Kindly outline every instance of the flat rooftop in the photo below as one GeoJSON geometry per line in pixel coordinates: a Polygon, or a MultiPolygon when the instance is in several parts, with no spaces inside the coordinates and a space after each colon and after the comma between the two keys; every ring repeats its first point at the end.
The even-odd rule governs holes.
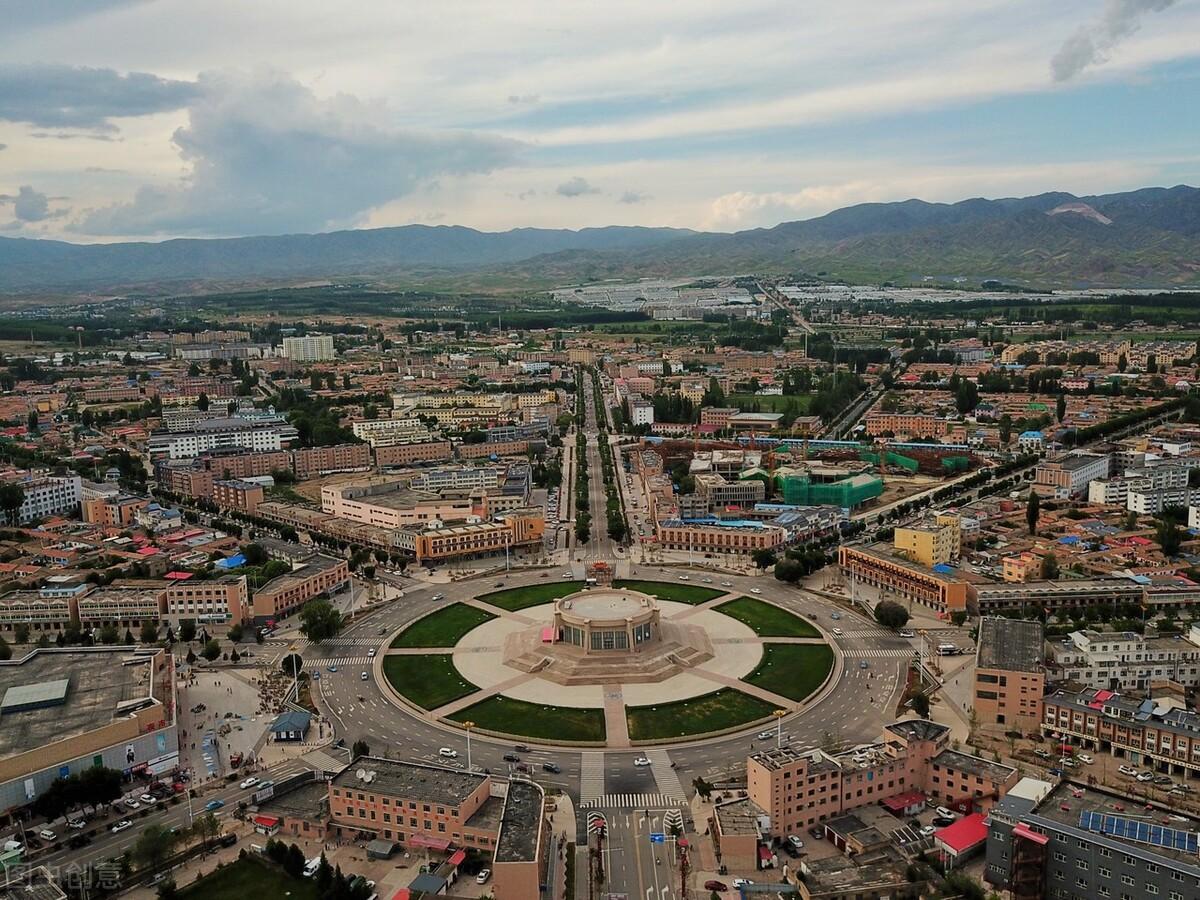
{"type": "Polygon", "coordinates": [[[717,805],[714,809],[714,813],[718,821],[720,830],[723,835],[758,835],[758,818],[762,811],[747,798],[744,798],[717,805]]]}
{"type": "Polygon", "coordinates": [[[358,757],[348,767],[333,778],[331,783],[335,787],[361,789],[367,784],[357,777],[358,770],[374,771],[375,775],[369,786],[373,792],[419,802],[428,802],[448,806],[458,806],[488,780],[489,776],[428,765],[409,763],[376,757],[358,757]]]}
{"type": "Polygon", "coordinates": [[[149,703],[151,699],[150,656],[135,656],[127,647],[116,650],[98,649],[81,651],[39,650],[24,659],[0,663],[0,696],[17,698],[40,693],[36,686],[65,682],[65,690],[60,701],[38,708],[0,714],[0,758],[38,749],[60,740],[88,733],[127,716],[139,701],[149,703]]]}
{"type": "Polygon", "coordinates": [[[978,639],[977,667],[982,668],[992,668],[1010,671],[1035,672],[1040,668],[1043,656],[1043,629],[1040,622],[1017,620],[998,617],[984,617],[981,621],[978,639]]]}
{"type": "Polygon", "coordinates": [[[322,779],[304,784],[281,795],[276,796],[258,805],[259,814],[279,816],[285,818],[301,818],[315,821],[324,817],[327,810],[328,786],[322,779]]]}
{"type": "MultiPolygon", "coordinates": [[[[1087,832],[1099,834],[1097,830],[1081,827],[1081,813],[1087,812],[1124,818],[1190,833],[1200,833],[1200,820],[1184,815],[1173,808],[1147,803],[1144,798],[1130,796],[1065,781],[1058,783],[1032,813],[1041,818],[1087,832]]],[[[1187,864],[1195,869],[1198,865],[1196,854],[1110,834],[1105,836],[1116,843],[1187,864]]]]}
{"type": "Polygon", "coordinates": [[[1011,767],[951,749],[945,749],[932,759],[932,764],[946,767],[962,772],[987,778],[995,782],[1002,782],[1011,776],[1015,770],[1011,767]]]}
{"type": "Polygon", "coordinates": [[[647,595],[621,590],[594,590],[575,593],[558,602],[559,609],[570,618],[613,620],[644,617],[653,607],[653,600],[647,595]]]}
{"type": "Polygon", "coordinates": [[[496,862],[523,862],[536,860],[539,833],[542,826],[544,793],[535,783],[522,780],[511,780],[502,815],[494,858],[496,862]]]}

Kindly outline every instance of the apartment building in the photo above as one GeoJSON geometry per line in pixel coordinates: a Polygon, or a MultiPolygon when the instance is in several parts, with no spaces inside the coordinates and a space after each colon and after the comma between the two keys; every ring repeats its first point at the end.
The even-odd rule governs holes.
{"type": "Polygon", "coordinates": [[[1193,628],[1189,640],[1160,636],[1150,628],[1145,636],[1134,632],[1110,632],[1082,629],[1049,645],[1049,658],[1055,679],[1094,688],[1115,691],[1135,690],[1147,691],[1156,683],[1174,682],[1189,687],[1200,685],[1200,649],[1194,641],[1200,640],[1200,631],[1193,628]]]}
{"type": "Polygon", "coordinates": [[[958,558],[961,548],[961,533],[958,518],[954,516],[944,516],[942,522],[935,521],[895,527],[893,541],[894,549],[914,562],[930,567],[941,564],[947,564],[958,558]]]}
{"type": "Polygon", "coordinates": [[[151,585],[139,584],[116,584],[97,588],[82,593],[75,598],[75,616],[84,630],[101,628],[111,625],[124,629],[140,629],[143,624],[160,622],[162,615],[164,591],[162,585],[155,583],[151,585]]]}
{"type": "Polygon", "coordinates": [[[866,433],[873,437],[888,435],[927,439],[939,437],[946,431],[947,422],[940,417],[925,414],[893,413],[868,413],[865,419],[866,433]]]}
{"type": "Polygon", "coordinates": [[[193,431],[152,434],[147,442],[147,450],[152,460],[165,458],[174,459],[187,459],[215,450],[230,448],[242,448],[254,451],[276,451],[287,447],[298,437],[295,428],[289,425],[261,425],[234,418],[222,418],[199,423],[193,431]]]}
{"type": "Polygon", "coordinates": [[[310,335],[284,337],[282,341],[282,356],[295,362],[303,363],[333,360],[336,356],[333,335],[312,334],[310,335]]]}
{"type": "Polygon", "coordinates": [[[112,496],[98,497],[81,500],[81,518],[86,523],[117,528],[126,528],[134,522],[136,511],[149,504],[148,498],[125,494],[117,494],[112,496]]]}
{"type": "Polygon", "coordinates": [[[728,429],[731,417],[739,413],[738,408],[714,407],[703,407],[700,414],[700,424],[715,427],[719,432],[728,429]]]}
{"type": "Polygon", "coordinates": [[[279,450],[275,451],[249,452],[237,448],[229,450],[215,451],[204,454],[198,458],[198,466],[213,473],[216,478],[225,479],[246,479],[267,476],[277,471],[288,471],[291,467],[293,453],[302,451],[279,450]]]}
{"type": "Polygon", "coordinates": [[[1200,488],[1177,487],[1139,490],[1129,489],[1126,505],[1128,510],[1145,515],[1157,515],[1167,508],[1179,506],[1189,507],[1200,504],[1200,488]]]}
{"type": "Polygon", "coordinates": [[[359,439],[365,441],[374,449],[403,444],[420,444],[430,442],[435,435],[416,417],[367,420],[357,420],[351,423],[352,433],[359,439]]]}
{"type": "Polygon", "coordinates": [[[24,525],[52,516],[74,514],[79,511],[82,495],[82,480],[80,476],[71,476],[27,475],[14,481],[23,488],[24,498],[16,517],[17,523],[24,525]]]}
{"type": "Polygon", "coordinates": [[[84,403],[94,404],[141,402],[145,397],[138,386],[134,385],[120,386],[84,389],[83,394],[84,403]]]}
{"type": "Polygon", "coordinates": [[[694,478],[696,495],[701,499],[706,512],[714,512],[730,507],[750,507],[764,500],[766,487],[760,479],[728,480],[720,474],[698,474],[694,478]]]}
{"type": "Polygon", "coordinates": [[[773,549],[787,544],[788,536],[784,528],[754,520],[723,521],[714,518],[710,520],[694,520],[666,519],[657,524],[655,535],[659,546],[666,550],[679,550],[705,554],[714,553],[749,554],[761,549],[773,549]]]}
{"type": "Polygon", "coordinates": [[[1200,714],[1185,709],[1176,703],[1127,698],[1112,690],[1088,688],[1080,691],[1061,689],[1044,698],[1041,729],[1044,734],[1054,733],[1082,748],[1111,754],[1132,764],[1167,773],[1194,777],[1200,774],[1200,714]]]}
{"type": "Polygon", "coordinates": [[[163,601],[163,619],[176,628],[186,619],[203,624],[239,623],[249,621],[251,616],[248,585],[246,577],[232,574],[215,579],[203,581],[186,580],[171,582],[166,589],[163,601]]]}
{"type": "MultiPolygon", "coordinates": [[[[374,445],[375,464],[380,467],[400,467],[427,462],[436,462],[449,461],[453,455],[453,448],[450,441],[442,440],[432,440],[421,442],[374,445]]],[[[472,445],[472,448],[487,448],[486,444],[472,445]]],[[[484,456],[496,451],[480,452],[484,456]]]]}
{"type": "Polygon", "coordinates": [[[931,801],[965,810],[987,811],[1017,780],[1016,769],[951,749],[948,727],[925,720],[915,719],[890,723],[879,740],[834,755],[820,749],[798,750],[788,746],[757,751],[747,758],[747,798],[765,819],[761,836],[779,839],[858,809],[919,792],[931,801]]]}
{"type": "Polygon", "coordinates": [[[477,514],[477,505],[471,496],[465,495],[443,497],[436,494],[411,490],[406,479],[375,478],[349,484],[325,485],[321,492],[322,512],[344,519],[385,528],[397,528],[434,521],[463,520],[477,514]]]}
{"type": "Polygon", "coordinates": [[[511,456],[526,456],[534,446],[544,448],[545,443],[543,439],[532,440],[523,438],[504,441],[488,441],[484,443],[471,444],[463,443],[458,444],[456,449],[458,457],[463,460],[511,456]]]}
{"type": "Polygon", "coordinates": [[[976,652],[973,708],[977,718],[985,727],[993,724],[1004,729],[1026,732],[1036,731],[1041,719],[1041,703],[1045,688],[1043,629],[1040,621],[1027,621],[996,617],[983,617],[980,622],[976,652]]]}
{"type": "Polygon", "coordinates": [[[221,510],[234,510],[251,515],[255,514],[259,505],[264,501],[264,490],[262,485],[248,481],[236,480],[213,481],[211,501],[221,510]]]}
{"type": "Polygon", "coordinates": [[[457,558],[486,556],[540,544],[544,535],[544,516],[541,508],[511,511],[498,515],[494,521],[433,528],[412,532],[411,547],[407,546],[418,562],[434,562],[457,558]]]}
{"type": "Polygon", "coordinates": [[[308,448],[297,448],[291,452],[292,467],[297,478],[304,479],[319,475],[341,472],[363,471],[369,469],[372,463],[370,445],[363,443],[352,443],[329,446],[308,448]]]}
{"type": "Polygon", "coordinates": [[[255,624],[263,624],[270,620],[275,621],[296,611],[305,603],[323,593],[333,594],[349,584],[350,576],[346,560],[314,555],[295,565],[291,572],[273,579],[255,591],[252,598],[252,607],[255,624]]]}
{"type": "Polygon", "coordinates": [[[914,563],[900,555],[886,545],[876,544],[859,546],[841,546],[838,551],[839,565],[843,574],[852,584],[856,582],[880,589],[885,598],[921,604],[943,617],[968,606],[969,584],[951,572],[943,572],[914,563]]]}
{"type": "Polygon", "coordinates": [[[1107,454],[1077,453],[1040,463],[1036,468],[1032,489],[1041,496],[1056,499],[1067,499],[1085,495],[1091,482],[1098,479],[1107,479],[1110,473],[1111,456],[1107,454]]]}
{"type": "Polygon", "coordinates": [[[989,815],[984,880],[1010,895],[1013,900],[1190,900],[1200,894],[1200,866],[1197,859],[1200,821],[1173,806],[1151,802],[1144,796],[1110,790],[1076,781],[1062,781],[1054,785],[1027,777],[996,805],[989,815]]]}

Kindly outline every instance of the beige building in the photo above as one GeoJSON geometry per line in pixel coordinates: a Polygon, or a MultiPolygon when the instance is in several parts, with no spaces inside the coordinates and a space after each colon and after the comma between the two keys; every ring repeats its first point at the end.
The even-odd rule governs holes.
{"type": "Polygon", "coordinates": [[[1045,683],[1042,624],[1038,622],[985,616],[980,622],[976,659],[973,708],[978,721],[985,726],[993,724],[1009,731],[1035,732],[1040,724],[1045,683]]]}
{"type": "Polygon", "coordinates": [[[934,521],[908,526],[897,526],[894,531],[894,549],[912,561],[928,567],[940,564],[946,564],[959,557],[961,548],[961,535],[958,517],[950,515],[940,515],[934,521]]]}

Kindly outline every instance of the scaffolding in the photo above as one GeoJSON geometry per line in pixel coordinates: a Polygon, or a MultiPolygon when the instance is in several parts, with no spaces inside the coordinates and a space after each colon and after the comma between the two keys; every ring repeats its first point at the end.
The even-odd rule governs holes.
{"type": "Polygon", "coordinates": [[[789,505],[807,506],[828,505],[844,508],[853,508],[880,496],[883,491],[883,480],[873,475],[857,475],[831,482],[814,482],[806,475],[790,474],[778,479],[777,488],[784,502],[789,505]]]}
{"type": "MultiPolygon", "coordinates": [[[[885,451],[883,456],[886,466],[905,469],[910,474],[917,472],[919,467],[918,460],[890,451],[885,451]]],[[[878,467],[880,466],[880,454],[863,448],[858,454],[860,459],[871,463],[878,467]]]]}

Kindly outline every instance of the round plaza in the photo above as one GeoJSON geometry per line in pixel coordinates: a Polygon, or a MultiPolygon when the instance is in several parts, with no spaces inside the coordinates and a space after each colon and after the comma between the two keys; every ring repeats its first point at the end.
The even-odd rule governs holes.
{"type": "Polygon", "coordinates": [[[495,591],[445,606],[399,630],[376,665],[400,705],[420,708],[425,716],[453,725],[469,724],[480,731],[549,742],[625,747],[681,740],[759,726],[779,713],[796,711],[827,682],[837,666],[834,651],[811,622],[768,601],[713,589],[651,582],[587,589],[577,581],[495,591]]]}

